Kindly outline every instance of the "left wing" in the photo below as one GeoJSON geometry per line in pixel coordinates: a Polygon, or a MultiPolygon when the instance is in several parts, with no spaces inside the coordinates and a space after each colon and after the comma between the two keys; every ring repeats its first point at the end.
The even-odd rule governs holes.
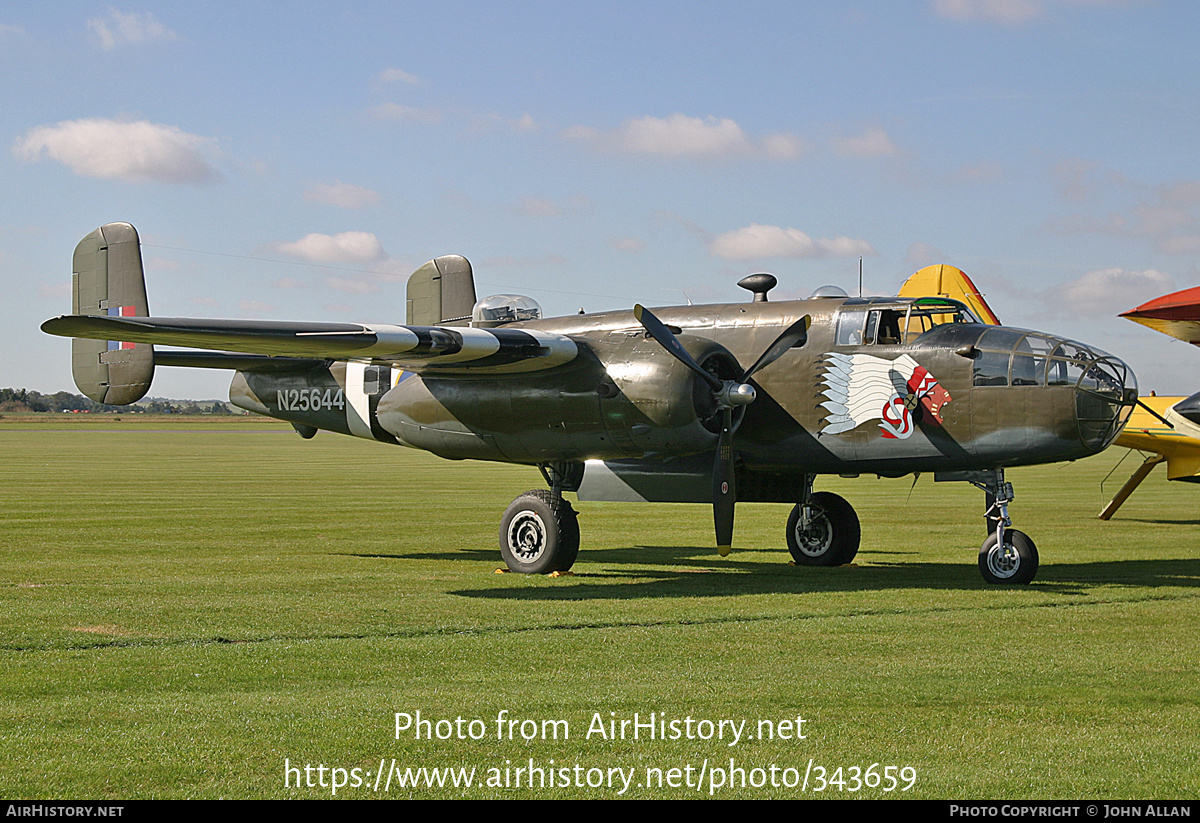
{"type": "Polygon", "coordinates": [[[186,347],[273,356],[388,362],[409,371],[514,373],[548,369],[573,360],[579,349],[571,338],[560,334],[511,328],[490,329],[319,322],[295,322],[83,315],[64,315],[44,322],[41,328],[46,333],[67,337],[186,347]]]}

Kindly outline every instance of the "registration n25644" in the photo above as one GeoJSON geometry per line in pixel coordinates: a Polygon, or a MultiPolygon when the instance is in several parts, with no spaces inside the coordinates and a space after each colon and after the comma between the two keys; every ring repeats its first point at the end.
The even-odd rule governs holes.
{"type": "Polygon", "coordinates": [[[345,402],[342,388],[335,389],[306,388],[277,390],[276,395],[276,406],[281,411],[318,411],[324,409],[335,409],[344,410],[345,402]]]}

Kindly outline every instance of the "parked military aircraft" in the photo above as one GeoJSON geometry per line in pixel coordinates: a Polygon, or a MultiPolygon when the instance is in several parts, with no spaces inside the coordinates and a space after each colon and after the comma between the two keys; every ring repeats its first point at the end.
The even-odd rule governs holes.
{"type": "Polygon", "coordinates": [[[775,277],[758,273],[739,281],[754,296],[750,302],[608,312],[546,319],[531,299],[502,294],[476,302],[471,267],[462,256],[437,257],[411,275],[406,325],[150,318],[136,230],[129,224],[113,222],[86,236],[74,252],[74,312],[42,324],[47,333],[73,337],[73,373],[81,391],[102,403],[133,403],[146,393],[156,365],[234,369],[230,400],[242,408],[288,421],[306,438],[323,429],[426,450],[443,457],[538,465],[549,487],[521,494],[506,510],[500,530],[500,551],[510,570],[535,574],[567,570],[576,559],[580,538],[576,514],[567,499],[695,502],[713,505],[717,547],[726,555],[732,542],[735,500],[792,503],[785,540],[797,565],[840,565],[850,562],[859,548],[860,525],[852,506],[839,495],[813,489],[817,475],[934,473],[936,480],[969,482],[986,492],[991,532],[978,554],[981,573],[991,583],[1029,583],[1039,558],[1033,541],[1011,526],[1006,467],[1076,459],[1102,450],[1114,440],[1137,398],[1133,374],[1123,362],[1092,347],[1046,334],[981,324],[966,305],[946,298],[849,298],[840,289],[825,287],[808,300],[767,302],[775,277]],[[206,351],[155,350],[154,345],[197,347],[206,351]]]}

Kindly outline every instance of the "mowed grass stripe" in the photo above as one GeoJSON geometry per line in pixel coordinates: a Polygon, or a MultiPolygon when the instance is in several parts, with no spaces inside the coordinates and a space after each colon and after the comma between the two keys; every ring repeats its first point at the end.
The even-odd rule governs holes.
{"type": "MultiPolygon", "coordinates": [[[[864,543],[855,568],[811,569],[788,566],[783,541],[784,505],[740,504],[732,557],[716,558],[706,506],[580,504],[583,545],[575,576],[555,579],[498,574],[497,521],[516,493],[543,485],[536,469],[446,460],[324,433],[308,442],[269,422],[253,432],[163,426],[125,419],[119,432],[68,421],[47,432],[0,424],[0,662],[0,793],[10,797],[329,797],[329,789],[284,789],[283,760],[376,768],[382,756],[417,765],[494,766],[534,759],[608,767],[682,766],[734,756],[748,766],[891,762],[916,767],[919,797],[1196,797],[1200,792],[1200,673],[1197,669],[1200,489],[1152,476],[1110,524],[1093,517],[1138,462],[1131,459],[1100,489],[1119,453],[1067,465],[1014,470],[1016,526],[1036,539],[1044,565],[1034,585],[1013,589],[986,586],[974,560],[982,535],[982,493],[961,484],[821,477],[818,486],[847,496],[862,518],[864,543]],[[628,718],[634,711],[748,720],[806,716],[812,736],[804,741],[754,741],[733,748],[707,741],[606,741],[582,737],[594,712],[628,718]],[[568,741],[395,740],[392,714],[416,710],[430,717],[567,718],[578,732],[568,741]]],[[[446,789],[409,793],[421,797],[612,797],[610,790],[446,789]]],[[[749,789],[717,796],[796,797],[795,790],[749,789]]],[[[695,791],[642,789],[634,797],[696,797],[695,791]]]]}

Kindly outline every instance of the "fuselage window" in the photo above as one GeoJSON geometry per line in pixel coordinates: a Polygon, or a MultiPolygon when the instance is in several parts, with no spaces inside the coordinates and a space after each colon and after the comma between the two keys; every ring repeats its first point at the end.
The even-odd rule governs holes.
{"type": "Polygon", "coordinates": [[[1010,353],[984,350],[974,360],[974,373],[973,382],[975,386],[1006,386],[1008,382],[1008,373],[1010,353]]]}

